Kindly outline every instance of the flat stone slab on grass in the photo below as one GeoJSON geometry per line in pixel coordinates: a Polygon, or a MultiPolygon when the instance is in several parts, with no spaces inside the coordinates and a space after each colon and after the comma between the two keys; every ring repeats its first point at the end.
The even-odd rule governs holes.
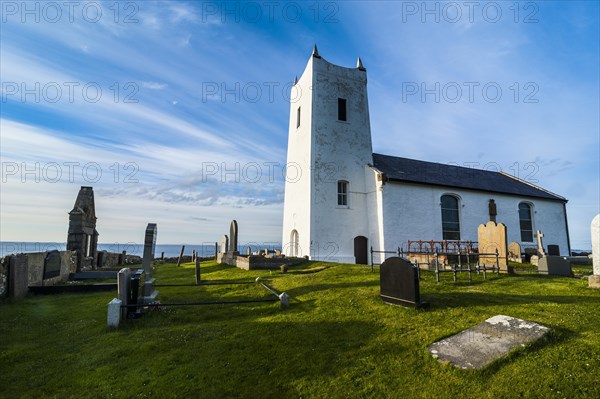
{"type": "Polygon", "coordinates": [[[430,353],[441,362],[448,362],[457,367],[465,369],[481,369],[518,347],[538,340],[549,332],[549,328],[536,323],[504,315],[496,315],[471,328],[432,344],[427,348],[430,353]]]}

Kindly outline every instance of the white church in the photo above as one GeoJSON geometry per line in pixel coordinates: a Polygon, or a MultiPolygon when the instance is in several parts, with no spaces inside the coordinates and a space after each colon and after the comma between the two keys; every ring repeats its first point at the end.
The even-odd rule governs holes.
{"type": "Polygon", "coordinates": [[[316,46],[304,71],[292,89],[290,115],[287,159],[288,171],[285,188],[282,248],[287,256],[308,256],[313,260],[365,264],[370,262],[370,248],[376,251],[407,249],[408,240],[446,240],[477,241],[477,226],[490,220],[490,199],[495,204],[496,222],[506,224],[508,242],[518,242],[523,247],[536,247],[536,230],[544,232],[544,244],[558,244],[562,255],[570,255],[566,205],[567,199],[505,173],[473,169],[374,153],[372,147],[367,90],[367,74],[359,57],[356,68],[348,68],[331,64],[319,55],[316,46]]]}

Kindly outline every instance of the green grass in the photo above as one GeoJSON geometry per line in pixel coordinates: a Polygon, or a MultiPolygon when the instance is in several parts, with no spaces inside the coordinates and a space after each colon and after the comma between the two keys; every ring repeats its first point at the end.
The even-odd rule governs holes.
{"type": "MultiPolygon", "coordinates": [[[[600,398],[600,291],[588,289],[586,279],[556,278],[526,272],[515,276],[488,274],[488,281],[475,274],[471,285],[463,272],[453,284],[451,273],[442,274],[442,282],[436,285],[434,273],[422,272],[421,297],[432,305],[427,311],[384,305],[379,298],[378,272],[371,273],[369,267],[312,262],[289,268],[289,272],[247,271],[213,263],[202,264],[203,280],[253,280],[257,275],[269,280],[274,289],[287,292],[292,299],[290,308],[281,311],[276,303],[262,303],[208,306],[168,307],[146,314],[142,319],[127,321],[117,331],[106,328],[106,306],[115,293],[67,294],[34,297],[0,303],[0,398],[157,398],[236,397],[259,398],[422,398],[600,398]],[[543,323],[553,330],[548,340],[518,351],[480,371],[462,370],[435,361],[425,350],[429,344],[477,324],[498,313],[543,323]]],[[[270,297],[267,291],[256,285],[225,285],[194,287],[159,287],[161,303],[209,300],[229,300],[270,297]]],[[[172,263],[157,266],[158,284],[193,283],[194,268],[190,262],[177,269],[172,263]]]]}

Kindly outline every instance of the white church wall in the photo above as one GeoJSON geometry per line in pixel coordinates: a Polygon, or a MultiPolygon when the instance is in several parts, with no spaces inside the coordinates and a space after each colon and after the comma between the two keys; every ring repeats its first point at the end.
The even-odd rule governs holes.
{"type": "MultiPolygon", "coordinates": [[[[382,182],[378,180],[379,172],[371,167],[367,166],[365,172],[367,191],[367,214],[369,235],[367,236],[369,240],[368,245],[376,251],[381,251],[385,250],[383,223],[381,223],[383,215],[383,206],[382,197],[383,193],[382,186],[382,182]]],[[[373,262],[379,264],[383,262],[384,258],[379,254],[375,253],[373,256],[373,262]]],[[[369,253],[369,261],[371,256],[369,253]]]]}
{"type": "Polygon", "coordinates": [[[302,76],[290,95],[290,109],[287,164],[287,173],[285,186],[282,240],[282,251],[288,256],[296,255],[303,256],[310,254],[310,219],[311,181],[312,177],[311,160],[312,84],[312,57],[308,63],[302,76]],[[291,245],[291,234],[293,230],[297,230],[299,238],[298,253],[293,253],[291,245]],[[300,106],[300,126],[297,128],[297,110],[300,106]]]}
{"type": "Polygon", "coordinates": [[[488,193],[450,188],[406,183],[388,182],[383,188],[383,215],[384,237],[386,250],[394,250],[399,246],[406,249],[408,240],[442,240],[442,231],[440,197],[445,194],[452,194],[459,198],[461,240],[477,241],[477,229],[480,224],[489,221],[488,201],[494,198],[497,208],[497,222],[507,225],[508,242],[517,241],[524,247],[537,245],[534,238],[534,242],[521,242],[518,208],[519,202],[526,202],[532,205],[533,230],[541,230],[544,234],[544,245],[559,244],[561,255],[568,255],[568,240],[565,225],[565,217],[562,202],[533,198],[527,198],[495,193],[488,193]]]}

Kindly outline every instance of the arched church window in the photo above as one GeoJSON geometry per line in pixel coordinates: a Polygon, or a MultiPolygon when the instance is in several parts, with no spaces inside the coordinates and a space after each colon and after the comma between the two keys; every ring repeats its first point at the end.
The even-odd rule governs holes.
{"type": "Polygon", "coordinates": [[[442,195],[441,200],[442,224],[442,235],[444,240],[460,240],[460,232],[459,209],[459,202],[458,198],[452,195],[442,195]]]}
{"type": "Polygon", "coordinates": [[[533,242],[533,229],[532,218],[531,205],[523,202],[519,204],[519,217],[521,237],[521,242],[533,242]]]}
{"type": "Polygon", "coordinates": [[[290,238],[290,255],[293,256],[299,256],[299,236],[298,231],[294,229],[291,233],[290,238]]]}
{"type": "Polygon", "coordinates": [[[338,191],[337,189],[338,197],[338,206],[348,206],[348,182],[343,180],[341,180],[337,183],[338,187],[338,191]]]}

